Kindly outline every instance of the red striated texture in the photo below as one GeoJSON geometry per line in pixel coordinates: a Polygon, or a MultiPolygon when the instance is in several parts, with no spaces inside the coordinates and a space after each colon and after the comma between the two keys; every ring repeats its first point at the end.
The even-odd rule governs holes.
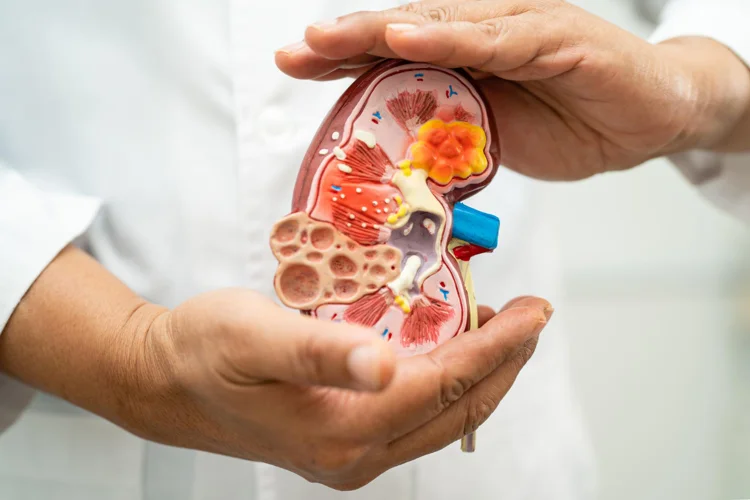
{"type": "Polygon", "coordinates": [[[335,203],[332,207],[333,223],[337,230],[349,237],[361,245],[370,246],[387,239],[388,231],[383,229],[377,224],[373,224],[371,219],[361,216],[358,217],[353,214],[351,209],[335,203]]]}
{"type": "Polygon", "coordinates": [[[471,113],[464,109],[463,105],[459,104],[454,111],[454,119],[457,121],[461,121],[466,122],[473,123],[475,118],[471,113]]]}
{"type": "Polygon", "coordinates": [[[356,183],[367,182],[378,183],[387,182],[392,175],[394,168],[391,161],[381,146],[377,145],[373,148],[368,147],[365,143],[360,140],[355,140],[350,146],[343,150],[346,156],[343,160],[339,160],[338,162],[350,167],[352,171],[344,176],[348,182],[356,183]]]}
{"type": "Polygon", "coordinates": [[[349,323],[358,324],[367,327],[373,327],[386,313],[388,309],[394,302],[394,297],[389,288],[383,288],[376,292],[362,298],[347,309],[344,314],[344,320],[349,323]]]}
{"type": "MultiPolygon", "coordinates": [[[[398,211],[398,206],[394,199],[394,196],[384,196],[382,190],[379,185],[370,183],[366,184],[356,184],[342,183],[340,192],[332,193],[329,197],[333,205],[347,208],[354,215],[356,220],[363,219],[359,222],[366,222],[369,224],[381,225],[385,223],[389,215],[398,211]]],[[[390,191],[394,193],[400,192],[396,189],[390,191]]]]}
{"type": "Polygon", "coordinates": [[[398,210],[398,206],[392,197],[384,196],[380,185],[371,183],[354,184],[342,183],[339,191],[334,191],[325,195],[330,205],[333,223],[337,230],[348,236],[364,246],[386,241],[391,231],[384,227],[387,217],[398,210]]]}
{"type": "Polygon", "coordinates": [[[386,104],[388,110],[405,131],[409,132],[432,119],[438,106],[436,97],[433,92],[428,92],[420,90],[413,91],[415,92],[405,91],[400,92],[396,98],[388,100],[386,104]]]}
{"type": "Polygon", "coordinates": [[[391,231],[383,227],[389,215],[399,209],[393,198],[401,191],[387,183],[394,170],[392,163],[383,149],[377,144],[373,149],[360,140],[356,140],[344,150],[345,158],[334,160],[336,167],[329,179],[333,182],[332,186],[321,186],[322,194],[321,205],[329,207],[332,221],[337,230],[363,245],[371,245],[386,241],[391,231]]]}
{"type": "Polygon", "coordinates": [[[421,297],[417,299],[412,305],[412,310],[404,322],[401,332],[401,342],[402,346],[407,347],[413,345],[419,346],[429,342],[434,343],[438,342],[440,330],[443,324],[450,320],[454,314],[454,310],[449,304],[433,299],[421,297]]]}

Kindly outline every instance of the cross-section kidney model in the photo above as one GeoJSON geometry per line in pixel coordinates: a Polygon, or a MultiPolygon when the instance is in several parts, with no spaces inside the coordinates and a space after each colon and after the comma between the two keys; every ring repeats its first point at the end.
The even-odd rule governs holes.
{"type": "Polygon", "coordinates": [[[279,263],[274,286],[283,304],[324,320],[341,321],[376,328],[401,356],[423,353],[476,325],[476,308],[467,260],[477,254],[495,249],[500,221],[495,217],[472,209],[459,202],[489,184],[500,160],[493,120],[483,97],[467,74],[425,64],[385,61],[358,79],[335,105],[318,132],[304,160],[297,179],[291,214],[278,222],[271,232],[271,247],[279,263]]]}

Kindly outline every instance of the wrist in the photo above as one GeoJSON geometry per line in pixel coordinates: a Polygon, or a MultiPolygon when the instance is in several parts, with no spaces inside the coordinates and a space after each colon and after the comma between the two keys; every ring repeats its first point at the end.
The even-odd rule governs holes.
{"type": "Polygon", "coordinates": [[[720,151],[737,151],[749,148],[746,132],[750,123],[750,72],[743,62],[728,48],[712,39],[700,37],[683,37],[665,41],[655,46],[661,58],[668,61],[678,70],[673,85],[674,106],[687,110],[681,133],[660,154],[665,155],[696,149],[720,151]]]}
{"type": "Polygon", "coordinates": [[[81,250],[71,246],[63,250],[40,274],[14,310],[0,338],[0,370],[35,388],[59,397],[121,425],[127,421],[128,410],[134,397],[148,392],[152,384],[146,379],[153,378],[153,370],[144,368],[154,363],[143,363],[150,358],[146,346],[148,327],[165,310],[145,302],[81,250]]]}
{"type": "Polygon", "coordinates": [[[111,385],[116,396],[116,404],[102,415],[118,425],[139,436],[151,440],[160,441],[161,433],[156,424],[163,422],[163,416],[169,412],[168,405],[176,391],[177,385],[174,374],[174,358],[170,338],[170,313],[168,309],[149,303],[144,303],[136,308],[114,336],[117,347],[113,352],[111,385]]]}
{"type": "Polygon", "coordinates": [[[123,351],[116,362],[119,374],[115,385],[122,399],[115,415],[107,416],[115,423],[141,438],[169,445],[218,452],[214,442],[220,432],[205,415],[204,402],[197,398],[194,390],[195,380],[204,378],[191,362],[190,350],[181,345],[180,337],[173,324],[174,312],[151,304],[145,304],[130,317],[118,334],[119,342],[130,347],[123,351]]]}

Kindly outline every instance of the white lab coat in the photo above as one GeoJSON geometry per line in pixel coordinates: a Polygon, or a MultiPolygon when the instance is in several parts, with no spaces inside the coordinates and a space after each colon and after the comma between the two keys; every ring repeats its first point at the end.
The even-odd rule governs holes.
{"type": "MultiPolygon", "coordinates": [[[[273,50],[300,37],[306,24],[353,10],[386,8],[393,0],[308,1],[178,0],[0,0],[0,313],[0,331],[28,286],[60,249],[75,238],[105,266],[146,298],[172,307],[196,293],[227,286],[247,286],[273,297],[272,281],[275,265],[267,245],[269,226],[288,211],[296,171],[317,126],[346,84],[298,82],[281,75],[273,66],[273,50]]],[[[455,446],[389,472],[361,491],[338,494],[274,467],[143,442],[98,418],[47,397],[37,398],[17,425],[0,437],[0,498],[223,500],[369,499],[420,500],[461,497],[475,500],[536,498],[579,499],[591,498],[593,470],[590,451],[571,389],[563,336],[553,323],[539,349],[498,411],[481,429],[477,454],[463,456],[455,446]]],[[[532,293],[555,298],[559,274],[543,219],[533,208],[533,182],[502,170],[489,187],[470,204],[503,218],[500,248],[494,256],[476,259],[478,296],[497,306],[517,294],[532,293]]],[[[0,375],[0,429],[6,427],[27,404],[30,391],[0,375]]],[[[666,24],[661,32],[671,36],[703,16],[666,24]]],[[[735,51],[747,55],[750,47],[738,30],[735,51]]],[[[690,10],[696,2],[676,0],[690,10]]],[[[672,14],[680,18],[679,4],[672,14]]]]}

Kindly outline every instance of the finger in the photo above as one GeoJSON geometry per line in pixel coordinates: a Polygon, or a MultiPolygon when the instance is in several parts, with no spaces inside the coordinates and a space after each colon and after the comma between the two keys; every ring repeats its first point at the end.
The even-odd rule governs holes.
{"type": "Polygon", "coordinates": [[[485,324],[497,314],[491,307],[483,305],[479,305],[477,310],[478,316],[478,326],[481,327],[485,324]]]}
{"type": "Polygon", "coordinates": [[[378,391],[389,384],[395,369],[395,354],[377,333],[372,330],[346,324],[324,321],[285,311],[270,303],[260,303],[256,302],[252,307],[245,307],[243,314],[235,315],[235,319],[227,321],[227,327],[233,336],[245,338],[242,352],[234,354],[237,367],[257,379],[285,381],[298,384],[328,386],[363,390],[378,391]]]}
{"type": "Polygon", "coordinates": [[[549,31],[542,33],[532,21],[539,16],[519,15],[521,16],[503,17],[477,23],[465,22],[436,23],[423,25],[405,24],[391,24],[386,27],[385,36],[386,44],[397,57],[418,62],[431,63],[450,68],[470,67],[480,71],[496,74],[500,72],[512,70],[527,64],[536,58],[549,37],[549,31]]]}
{"type": "Polygon", "coordinates": [[[339,69],[351,70],[370,66],[381,59],[365,54],[342,60],[336,61],[324,58],[318,55],[303,41],[280,49],[275,54],[275,61],[278,68],[289,76],[299,79],[318,79],[339,69]]]}
{"type": "Polygon", "coordinates": [[[516,304],[521,303],[526,300],[536,298],[532,296],[520,296],[511,300],[505,304],[501,310],[501,311],[509,309],[515,306],[516,304]]]}
{"type": "Polygon", "coordinates": [[[582,60],[583,33],[571,27],[571,22],[566,18],[539,11],[530,11],[515,15],[490,18],[477,22],[459,21],[444,23],[412,24],[391,24],[385,28],[385,41],[391,53],[400,58],[418,62],[430,63],[450,68],[468,67],[482,75],[492,74],[508,80],[526,80],[550,78],[571,70],[582,60]]]}
{"type": "Polygon", "coordinates": [[[431,420],[460,398],[474,385],[493,372],[525,342],[539,333],[546,323],[544,308],[550,305],[545,301],[542,306],[513,308],[498,314],[479,329],[463,333],[429,353],[400,361],[397,372],[388,388],[381,393],[359,401],[358,412],[362,417],[347,430],[353,435],[364,430],[369,430],[368,438],[372,438],[371,434],[391,440],[407,433],[431,420]]]}
{"type": "Polygon", "coordinates": [[[465,395],[436,418],[420,428],[392,442],[380,459],[384,470],[437,451],[475,431],[488,419],[511,388],[521,370],[533,354],[536,347],[537,336],[526,341],[517,352],[490,375],[470,389],[465,395]]]}
{"type": "Polygon", "coordinates": [[[420,25],[458,21],[477,22],[502,16],[519,13],[518,1],[507,0],[491,2],[416,2],[400,8],[377,12],[358,12],[341,17],[332,21],[313,24],[306,30],[305,39],[314,52],[327,59],[343,59],[362,54],[369,54],[389,58],[396,57],[385,41],[386,26],[390,24],[409,24],[420,25]]]}
{"type": "Polygon", "coordinates": [[[506,304],[501,310],[502,311],[519,307],[533,307],[542,309],[548,321],[554,311],[554,309],[548,301],[534,296],[520,296],[513,299],[506,304]]]}
{"type": "Polygon", "coordinates": [[[316,81],[322,82],[342,79],[347,78],[357,78],[366,72],[373,68],[377,63],[371,65],[353,69],[338,69],[332,72],[313,79],[316,81]]]}
{"type": "MultiPolygon", "coordinates": [[[[545,314],[547,320],[549,321],[554,310],[550,304],[546,300],[531,296],[519,296],[506,303],[500,311],[502,312],[515,307],[532,307],[541,308],[545,314]]],[[[490,306],[480,305],[478,308],[478,320],[480,328],[497,314],[490,306]]]]}
{"type": "Polygon", "coordinates": [[[475,80],[482,80],[494,77],[494,76],[496,76],[491,73],[476,70],[472,68],[464,68],[471,77],[475,80]]]}

